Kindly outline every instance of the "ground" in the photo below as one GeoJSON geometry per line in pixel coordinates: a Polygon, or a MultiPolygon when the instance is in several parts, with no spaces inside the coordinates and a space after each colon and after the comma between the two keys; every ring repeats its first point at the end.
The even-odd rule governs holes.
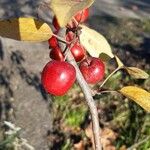
{"type": "MultiPolygon", "coordinates": [[[[16,125],[22,128],[20,136],[28,140],[28,143],[32,145],[37,150],[48,150],[52,140],[55,142],[53,149],[59,149],[58,144],[68,146],[66,141],[64,142],[63,138],[66,139],[70,137],[77,143],[83,135],[79,135],[80,129],[75,129],[80,125],[81,119],[77,117],[75,122],[72,119],[74,115],[84,117],[89,116],[84,112],[87,112],[87,108],[83,107],[84,103],[79,100],[83,100],[83,96],[79,89],[75,86],[66,97],[55,99],[55,104],[60,106],[60,102],[65,105],[60,108],[56,107],[52,108],[53,98],[45,93],[41,85],[40,78],[40,74],[43,67],[49,60],[49,50],[47,42],[41,43],[32,43],[20,42],[5,38],[1,38],[0,41],[0,110],[1,127],[4,120],[8,120],[12,122],[16,125]],[[71,111],[71,116],[64,114],[67,118],[64,124],[61,111],[67,110],[63,107],[67,105],[67,109],[73,105],[79,112],[71,111]],[[65,124],[73,125],[75,124],[75,128],[71,129],[65,124]],[[64,136],[63,129],[67,133],[71,132],[72,133],[64,136]],[[49,137],[48,135],[53,131],[54,137],[49,137]],[[67,99],[71,100],[73,101],[68,103],[67,99]],[[59,124],[62,124],[61,130],[59,124]],[[52,127],[54,123],[55,127],[52,127]],[[59,140],[55,140],[56,137],[59,140]]],[[[126,0],[122,1],[116,0],[109,1],[97,0],[91,10],[91,15],[88,21],[88,25],[103,34],[107,38],[111,45],[114,53],[118,55],[123,62],[128,66],[136,66],[147,71],[150,71],[150,22],[149,18],[150,8],[150,2],[147,0],[142,1],[140,0],[136,0],[133,2],[126,0]]],[[[37,16],[37,7],[41,1],[37,1],[23,0],[24,1],[15,0],[11,1],[7,0],[0,0],[0,18],[3,19],[19,16],[37,16]]],[[[107,108],[102,112],[110,115],[104,115],[103,121],[111,120],[114,109],[107,109],[113,106],[109,103],[110,107],[107,108]]],[[[139,80],[140,85],[149,90],[150,81],[143,82],[139,80]]],[[[46,18],[49,14],[40,13],[42,18],[51,23],[51,19],[46,18]]],[[[139,116],[143,115],[147,116],[145,112],[136,114],[139,116]]],[[[115,116],[121,110],[115,109],[115,116]]],[[[82,119],[85,127],[88,122],[82,119]]],[[[3,134],[0,133],[1,142],[3,138],[3,134]]],[[[121,146],[122,139],[117,144],[121,146]]],[[[133,80],[131,83],[139,83],[133,80]]],[[[127,144],[131,145],[131,140],[127,144]]],[[[49,11],[45,7],[44,10],[49,11]]],[[[137,109],[136,107],[131,109],[137,109]]],[[[122,80],[122,78],[118,80],[122,80]]]]}

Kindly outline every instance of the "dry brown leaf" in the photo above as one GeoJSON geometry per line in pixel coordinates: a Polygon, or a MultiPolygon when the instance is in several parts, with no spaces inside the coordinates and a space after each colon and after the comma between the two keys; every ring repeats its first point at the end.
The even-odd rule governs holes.
{"type": "Polygon", "coordinates": [[[103,150],[116,150],[116,148],[114,147],[115,146],[110,145],[106,146],[103,150]]]}
{"type": "MultiPolygon", "coordinates": [[[[113,142],[116,140],[117,136],[117,134],[112,130],[108,128],[103,128],[101,131],[101,136],[100,138],[102,146],[104,150],[109,150],[109,148],[111,148],[110,150],[115,150],[115,148],[112,143],[113,142]]],[[[92,129],[92,124],[91,124],[85,129],[85,133],[87,137],[91,139],[92,144],[94,145],[94,141],[92,129]]]]}
{"type": "Polygon", "coordinates": [[[74,145],[75,150],[84,150],[85,149],[83,140],[81,140],[81,141],[75,144],[74,145]]]}
{"type": "Polygon", "coordinates": [[[124,87],[120,90],[119,91],[120,93],[136,102],[138,104],[147,111],[150,112],[150,93],[143,89],[137,87],[131,86],[126,86],[128,87],[124,87]]]}
{"type": "Polygon", "coordinates": [[[126,146],[124,145],[120,147],[119,150],[127,150],[126,146]]]}
{"type": "Polygon", "coordinates": [[[112,130],[108,128],[104,128],[101,133],[102,138],[108,139],[112,141],[116,140],[117,136],[117,134],[112,130]]]}
{"type": "Polygon", "coordinates": [[[108,58],[112,58],[115,56],[112,53],[111,48],[109,44],[103,35],[102,35],[96,31],[92,29],[91,29],[84,25],[81,25],[82,29],[81,28],[80,41],[81,43],[85,48],[91,56],[95,57],[99,57],[101,54],[101,59],[105,60],[105,59],[107,60],[108,58]]]}
{"type": "Polygon", "coordinates": [[[126,67],[124,68],[133,78],[138,79],[147,79],[149,76],[146,72],[138,68],[134,67],[126,67]]]}
{"type": "Polygon", "coordinates": [[[95,0],[81,0],[83,1],[79,0],[51,0],[50,5],[50,7],[53,11],[57,18],[58,22],[60,26],[61,27],[65,27],[69,22],[74,15],[79,11],[83,10],[83,9],[91,6],[94,1],[95,0]]]}
{"type": "Polygon", "coordinates": [[[85,130],[85,133],[87,137],[91,139],[92,138],[93,138],[92,123],[91,125],[91,122],[85,130]]]}
{"type": "Polygon", "coordinates": [[[85,133],[88,138],[90,139],[92,144],[93,150],[95,150],[94,144],[94,140],[92,128],[92,124],[91,122],[85,130],[85,133]]]}
{"type": "Polygon", "coordinates": [[[50,27],[45,23],[41,21],[37,20],[33,18],[12,18],[14,19],[4,20],[0,21],[0,36],[17,40],[24,41],[29,41],[36,42],[45,41],[49,39],[52,35],[52,32],[50,27]]]}
{"type": "Polygon", "coordinates": [[[113,149],[111,150],[116,150],[113,148],[116,148],[112,145],[112,141],[113,142],[116,140],[117,136],[117,134],[112,130],[108,128],[104,128],[103,130],[102,128],[101,135],[101,142],[103,146],[103,148],[104,150],[108,150],[108,148],[112,148],[109,150],[113,149]]]}

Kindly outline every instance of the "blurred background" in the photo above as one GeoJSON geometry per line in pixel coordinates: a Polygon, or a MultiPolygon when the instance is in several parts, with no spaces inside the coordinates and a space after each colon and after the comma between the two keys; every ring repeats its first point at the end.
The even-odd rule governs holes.
{"type": "MultiPolygon", "coordinates": [[[[21,42],[5,38],[0,37],[0,128],[0,150],[16,149],[13,147],[18,147],[22,150],[35,148],[37,150],[66,150],[75,149],[79,150],[92,149],[91,118],[82,93],[77,84],[63,97],[52,97],[46,94],[41,85],[40,76],[42,70],[44,66],[49,60],[49,51],[48,42],[36,43],[21,42]],[[18,134],[11,137],[5,135],[6,128],[4,128],[3,123],[6,119],[22,129],[18,134]],[[19,143],[20,138],[26,139],[29,146],[24,146],[19,143]]],[[[88,26],[103,34],[111,45],[113,53],[117,55],[123,62],[127,66],[134,66],[144,70],[150,75],[150,0],[96,0],[90,11],[90,16],[87,22],[88,26]]],[[[105,150],[125,150],[135,144],[137,144],[136,150],[150,150],[150,114],[146,112],[138,105],[124,97],[114,94],[96,95],[94,98],[98,108],[100,124],[102,129],[102,143],[105,150]]],[[[14,17],[25,16],[32,16],[37,17],[37,11],[40,11],[40,18],[51,24],[51,13],[47,7],[39,7],[43,1],[37,0],[36,1],[30,0],[0,0],[0,20],[14,17]]],[[[149,91],[150,91],[150,79],[144,80],[136,80],[127,75],[125,72],[117,72],[107,83],[104,88],[114,89],[118,89],[126,85],[137,85],[149,91]]],[[[115,63],[112,61],[107,64],[106,77],[115,69],[115,63]]],[[[91,88],[96,89],[98,85],[91,88]]]]}

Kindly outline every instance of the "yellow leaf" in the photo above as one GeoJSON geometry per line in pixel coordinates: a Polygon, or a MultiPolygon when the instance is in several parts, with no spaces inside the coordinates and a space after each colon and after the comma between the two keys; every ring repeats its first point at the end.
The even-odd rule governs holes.
{"type": "Polygon", "coordinates": [[[134,101],[147,111],[150,112],[150,93],[146,91],[143,89],[137,87],[131,86],[126,86],[128,87],[123,87],[119,92],[125,96],[133,100],[134,101]]]}
{"type": "Polygon", "coordinates": [[[118,67],[123,67],[124,65],[119,58],[115,55],[115,58],[118,65],[118,67]]]}
{"type": "Polygon", "coordinates": [[[100,34],[94,30],[87,27],[88,26],[81,25],[82,29],[81,28],[80,41],[81,43],[91,56],[95,57],[99,57],[101,54],[101,56],[105,54],[105,58],[104,59],[106,58],[106,54],[109,58],[113,58],[115,56],[112,53],[111,48],[109,44],[103,35],[100,34]]]}
{"type": "Polygon", "coordinates": [[[134,67],[126,67],[124,68],[133,78],[138,79],[147,79],[149,76],[146,72],[138,68],[134,67]]]}
{"type": "Polygon", "coordinates": [[[87,8],[91,6],[94,1],[95,0],[51,0],[50,5],[50,7],[53,11],[56,16],[57,19],[60,26],[61,27],[65,27],[69,22],[74,15],[79,11],[84,10],[82,9],[87,8]]]}
{"type": "Polygon", "coordinates": [[[33,18],[12,18],[14,19],[0,21],[0,36],[10,38],[17,40],[24,41],[31,41],[35,42],[44,41],[48,40],[52,35],[52,32],[50,27],[45,23],[41,21],[37,20],[33,18]]]}

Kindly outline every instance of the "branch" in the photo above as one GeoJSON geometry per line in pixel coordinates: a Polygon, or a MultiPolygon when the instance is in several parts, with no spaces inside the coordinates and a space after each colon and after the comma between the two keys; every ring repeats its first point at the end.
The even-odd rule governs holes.
{"type": "Polygon", "coordinates": [[[103,86],[110,78],[111,77],[119,70],[123,67],[119,67],[115,69],[103,82],[100,86],[101,89],[103,86]]]}
{"type": "MultiPolygon", "coordinates": [[[[100,129],[99,124],[98,113],[96,105],[92,96],[91,90],[88,85],[79,69],[79,68],[75,60],[70,51],[68,51],[67,57],[67,61],[75,67],[76,71],[76,75],[77,81],[79,85],[80,86],[83,93],[84,93],[85,99],[89,108],[91,115],[92,123],[93,133],[95,148],[95,150],[102,150],[102,146],[100,142],[100,129]]],[[[64,28],[62,28],[59,33],[58,35],[62,37],[65,37],[66,29],[64,28]]],[[[62,50],[66,47],[65,46],[63,43],[59,43],[62,50]]]]}
{"type": "Polygon", "coordinates": [[[142,144],[150,139],[150,136],[147,136],[146,138],[141,141],[137,143],[136,143],[126,150],[132,150],[136,148],[142,144]]]}

